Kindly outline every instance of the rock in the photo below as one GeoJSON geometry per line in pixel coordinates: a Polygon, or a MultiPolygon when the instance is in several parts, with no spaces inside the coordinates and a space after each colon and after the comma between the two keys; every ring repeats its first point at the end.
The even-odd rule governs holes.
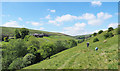
{"type": "Polygon", "coordinates": [[[108,41],[106,40],[102,41],[105,43],[108,41]]]}

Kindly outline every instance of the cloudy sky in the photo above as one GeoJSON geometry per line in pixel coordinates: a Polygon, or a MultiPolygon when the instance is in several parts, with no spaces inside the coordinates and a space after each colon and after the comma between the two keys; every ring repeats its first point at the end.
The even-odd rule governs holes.
{"type": "Polygon", "coordinates": [[[112,27],[116,28],[117,27],[118,11],[118,3],[116,2],[107,2],[94,1],[90,2],[53,2],[6,2],[2,3],[2,26],[11,27],[22,27],[31,29],[47,31],[52,32],[57,32],[64,33],[70,35],[78,35],[89,34],[95,32],[97,32],[102,29],[102,30],[106,30],[108,27],[112,27]]]}

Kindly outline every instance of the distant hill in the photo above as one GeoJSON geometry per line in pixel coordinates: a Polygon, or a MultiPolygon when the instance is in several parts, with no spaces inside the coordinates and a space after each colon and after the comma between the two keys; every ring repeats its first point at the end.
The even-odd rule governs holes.
{"type": "MultiPolygon", "coordinates": [[[[14,35],[15,29],[21,29],[19,28],[7,27],[0,27],[0,30],[3,30],[0,32],[1,34],[2,36],[2,34],[7,35],[11,37],[15,36],[14,35]]],[[[31,35],[32,34],[36,33],[40,34],[45,33],[43,34],[48,34],[54,36],[54,35],[61,36],[61,35],[70,36],[65,34],[54,32],[50,32],[37,30],[29,29],[31,35]]],[[[1,39],[1,35],[0,37],[1,39]]]]}

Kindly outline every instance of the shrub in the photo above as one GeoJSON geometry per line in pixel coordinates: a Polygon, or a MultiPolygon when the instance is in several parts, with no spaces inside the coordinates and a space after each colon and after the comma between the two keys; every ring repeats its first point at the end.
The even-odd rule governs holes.
{"type": "Polygon", "coordinates": [[[77,46],[77,42],[75,40],[71,39],[69,40],[68,40],[70,47],[70,48],[76,46],[77,46]]]}
{"type": "Polygon", "coordinates": [[[112,34],[114,33],[107,33],[104,35],[105,39],[108,38],[115,36],[112,34]]]}
{"type": "Polygon", "coordinates": [[[120,25],[119,25],[117,30],[117,34],[120,34],[120,25]]]}
{"type": "Polygon", "coordinates": [[[96,42],[100,40],[98,38],[94,38],[93,42],[96,42]]]}
{"type": "Polygon", "coordinates": [[[111,30],[115,30],[111,27],[109,27],[108,30],[108,32],[113,31],[111,30]]]}
{"type": "Polygon", "coordinates": [[[101,30],[97,33],[100,34],[104,31],[102,30],[101,30]]]}
{"type": "Polygon", "coordinates": [[[10,64],[8,69],[20,69],[26,66],[24,65],[23,61],[23,58],[18,58],[16,59],[10,64]]]}
{"type": "Polygon", "coordinates": [[[24,65],[27,66],[35,63],[36,57],[36,56],[30,53],[29,53],[27,54],[23,57],[23,59],[24,65]]]}
{"type": "Polygon", "coordinates": [[[21,34],[21,38],[24,39],[25,36],[29,34],[29,30],[25,28],[23,28],[20,30],[21,34]]]}
{"type": "Polygon", "coordinates": [[[8,42],[8,37],[4,37],[4,41],[7,42],[8,42]]]}
{"type": "Polygon", "coordinates": [[[16,39],[21,38],[21,36],[18,30],[16,28],[15,33],[15,37],[16,39]]]}
{"type": "Polygon", "coordinates": [[[27,51],[30,53],[36,54],[37,50],[38,49],[34,46],[32,45],[27,47],[27,51]]]}
{"type": "Polygon", "coordinates": [[[78,43],[80,43],[84,42],[84,39],[80,39],[79,41],[78,39],[78,43]]]}
{"type": "Polygon", "coordinates": [[[39,48],[41,43],[38,39],[39,38],[33,37],[35,36],[31,36],[27,39],[30,40],[26,43],[27,45],[27,47],[33,46],[37,48],[38,49],[39,48]]]}
{"type": "Polygon", "coordinates": [[[109,37],[109,33],[107,33],[104,35],[105,39],[109,37]]]}
{"type": "Polygon", "coordinates": [[[109,33],[109,37],[113,37],[114,36],[113,33],[109,33]]]}
{"type": "Polygon", "coordinates": [[[4,59],[2,56],[2,69],[7,69],[12,62],[13,59],[10,58],[10,56],[6,55],[6,58],[4,55],[4,59]]]}
{"type": "Polygon", "coordinates": [[[98,33],[93,33],[93,36],[96,36],[97,34],[98,33]]]}
{"type": "Polygon", "coordinates": [[[26,41],[28,41],[30,37],[30,35],[26,35],[24,39],[26,41]]]}

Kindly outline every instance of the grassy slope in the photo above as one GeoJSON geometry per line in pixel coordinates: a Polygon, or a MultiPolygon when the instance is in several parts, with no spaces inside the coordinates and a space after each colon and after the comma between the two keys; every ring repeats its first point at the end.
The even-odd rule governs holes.
{"type": "MultiPolygon", "coordinates": [[[[78,46],[72,48],[61,52],[55,55],[51,56],[51,59],[47,59],[43,61],[42,61],[39,63],[29,66],[23,69],[96,69],[94,68],[101,69],[117,69],[118,67],[118,35],[113,36],[115,37],[109,38],[108,38],[106,43],[102,42],[105,40],[103,36],[105,33],[104,31],[102,34],[95,36],[101,41],[93,43],[93,39],[96,37],[91,37],[90,40],[84,42],[80,44],[78,44],[78,46]],[[88,49],[86,46],[86,42],[90,41],[88,42],[90,42],[90,46],[88,49]],[[100,49],[97,51],[95,51],[95,47],[97,47],[100,49]]],[[[114,33],[114,35],[116,30],[112,32],[114,33]]]]}
{"type": "MultiPolygon", "coordinates": [[[[2,34],[3,34],[7,35],[6,34],[11,36],[15,35],[14,34],[15,29],[19,29],[21,28],[17,28],[7,27],[0,27],[1,30],[2,28],[2,34]]],[[[64,34],[58,33],[48,32],[44,31],[36,30],[29,29],[31,35],[32,34],[37,33],[41,34],[39,33],[44,33],[54,35],[66,35],[64,34]]]]}

